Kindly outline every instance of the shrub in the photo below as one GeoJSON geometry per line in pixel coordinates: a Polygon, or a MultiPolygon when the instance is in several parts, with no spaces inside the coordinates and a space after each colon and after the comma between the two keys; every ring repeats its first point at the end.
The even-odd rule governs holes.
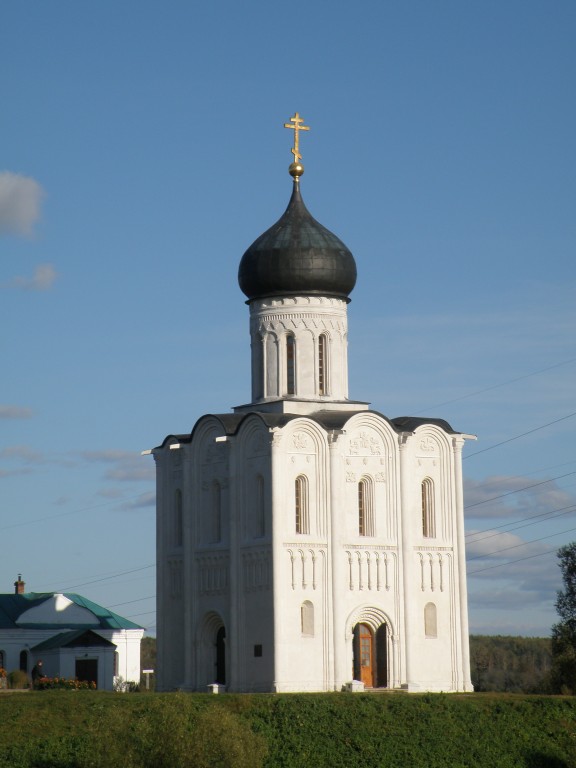
{"type": "Polygon", "coordinates": [[[11,671],[8,675],[8,683],[10,688],[15,689],[23,689],[29,687],[29,681],[28,676],[26,672],[20,669],[11,671]]]}

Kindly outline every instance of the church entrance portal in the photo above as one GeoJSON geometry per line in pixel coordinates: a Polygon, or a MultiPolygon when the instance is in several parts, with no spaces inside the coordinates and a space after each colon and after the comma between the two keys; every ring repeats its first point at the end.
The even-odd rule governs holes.
{"type": "Polygon", "coordinates": [[[387,687],[387,624],[380,625],[375,633],[369,625],[364,623],[359,623],[353,629],[353,679],[363,682],[366,688],[387,687]]]}

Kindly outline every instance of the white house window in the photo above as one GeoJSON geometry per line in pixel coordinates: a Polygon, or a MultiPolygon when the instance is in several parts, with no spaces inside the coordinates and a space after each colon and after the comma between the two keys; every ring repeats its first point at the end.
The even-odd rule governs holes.
{"type": "Polygon", "coordinates": [[[314,636],[314,605],[309,601],[305,601],[301,606],[301,634],[307,636],[314,636]]]}
{"type": "Polygon", "coordinates": [[[328,394],[327,383],[327,338],[326,334],[321,334],[318,340],[318,389],[319,395],[324,395],[328,394]]]}
{"type": "Polygon", "coordinates": [[[371,478],[366,477],[361,479],[358,485],[358,531],[360,536],[374,536],[374,517],[373,486],[371,478]]]}
{"type": "Polygon", "coordinates": [[[290,333],[286,338],[286,393],[289,395],[295,395],[295,386],[296,344],[295,337],[290,333]]]}
{"type": "Polygon", "coordinates": [[[303,475],[299,475],[295,481],[295,528],[297,534],[309,534],[309,529],[308,491],[308,483],[307,478],[303,475]]]}
{"type": "Polygon", "coordinates": [[[174,513],[174,545],[177,547],[183,547],[183,523],[182,500],[182,493],[180,489],[175,490],[174,513]]]}
{"type": "Polygon", "coordinates": [[[424,612],[425,634],[426,638],[437,638],[437,611],[435,603],[428,603],[425,607],[424,612]]]}
{"type": "Polygon", "coordinates": [[[430,478],[426,478],[422,483],[421,489],[422,501],[422,528],[423,536],[427,538],[434,538],[436,534],[434,499],[434,487],[433,482],[430,478]]]}
{"type": "Polygon", "coordinates": [[[214,480],[211,487],[212,495],[212,542],[217,543],[221,542],[222,534],[222,521],[221,498],[221,488],[220,483],[216,480],[214,480]]]}

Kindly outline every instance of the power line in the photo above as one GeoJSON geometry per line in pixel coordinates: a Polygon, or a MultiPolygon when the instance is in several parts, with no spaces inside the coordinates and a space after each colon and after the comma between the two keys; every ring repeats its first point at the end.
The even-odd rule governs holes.
{"type": "Polygon", "coordinates": [[[576,412],[574,412],[565,416],[540,426],[521,434],[495,444],[479,451],[467,455],[463,457],[463,460],[470,458],[516,440],[552,425],[572,417],[576,416],[576,412]]]}
{"type": "Polygon", "coordinates": [[[541,537],[518,544],[507,547],[488,553],[467,558],[469,561],[486,558],[509,550],[523,547],[529,544],[534,543],[575,531],[576,527],[574,528],[541,537]]]}
{"type": "Polygon", "coordinates": [[[520,558],[504,563],[497,564],[481,569],[474,571],[468,572],[468,575],[472,575],[486,571],[498,568],[503,567],[527,560],[532,559],[543,556],[549,554],[553,552],[557,552],[557,548],[553,548],[544,552],[533,555],[520,558]]]}
{"type": "Polygon", "coordinates": [[[465,505],[464,510],[469,509],[489,502],[495,500],[526,490],[561,479],[568,476],[576,474],[576,470],[568,473],[536,483],[511,491],[471,504],[465,505]]]}
{"type": "Polygon", "coordinates": [[[74,515],[108,506],[115,505],[134,499],[149,495],[152,491],[146,491],[141,493],[110,501],[70,511],[58,513],[20,522],[15,523],[8,525],[0,526],[0,530],[6,530],[33,524],[66,516],[74,515]]]}
{"type": "Polygon", "coordinates": [[[470,398],[475,396],[525,379],[551,370],[561,366],[576,362],[576,358],[572,358],[572,359],[558,363],[548,367],[515,378],[480,390],[475,391],[429,407],[422,411],[418,411],[415,415],[419,415],[430,410],[454,403],[466,399],[470,398]]]}
{"type": "Polygon", "coordinates": [[[116,578],[120,576],[156,567],[156,562],[145,566],[116,573],[109,576],[104,577],[85,582],[72,586],[67,587],[62,589],[61,591],[69,591],[84,586],[108,580],[116,578]]]}
{"type": "Polygon", "coordinates": [[[550,520],[567,514],[572,511],[576,511],[576,505],[572,504],[565,507],[550,511],[541,513],[517,520],[516,523],[526,523],[523,525],[517,525],[514,523],[505,523],[499,526],[493,526],[490,528],[465,534],[466,538],[477,536],[483,533],[487,533],[490,535],[468,542],[474,544],[485,539],[505,534],[505,533],[535,524],[539,524],[545,520],[536,520],[536,518],[543,518],[550,520]],[[498,528],[506,528],[507,530],[494,533],[498,528]],[[508,528],[509,524],[514,527],[508,528]],[[531,520],[534,522],[524,522],[531,520]]]}

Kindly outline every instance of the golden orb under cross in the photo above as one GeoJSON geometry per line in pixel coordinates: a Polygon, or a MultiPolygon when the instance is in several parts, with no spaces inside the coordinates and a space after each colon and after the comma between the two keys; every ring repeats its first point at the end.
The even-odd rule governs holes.
{"type": "Polygon", "coordinates": [[[297,181],[304,171],[303,165],[299,162],[302,158],[299,151],[299,130],[309,131],[311,127],[303,125],[303,119],[297,111],[290,119],[290,123],[284,123],[284,127],[290,129],[294,130],[294,147],[290,150],[294,157],[294,162],[290,165],[289,170],[290,175],[297,181]]]}

